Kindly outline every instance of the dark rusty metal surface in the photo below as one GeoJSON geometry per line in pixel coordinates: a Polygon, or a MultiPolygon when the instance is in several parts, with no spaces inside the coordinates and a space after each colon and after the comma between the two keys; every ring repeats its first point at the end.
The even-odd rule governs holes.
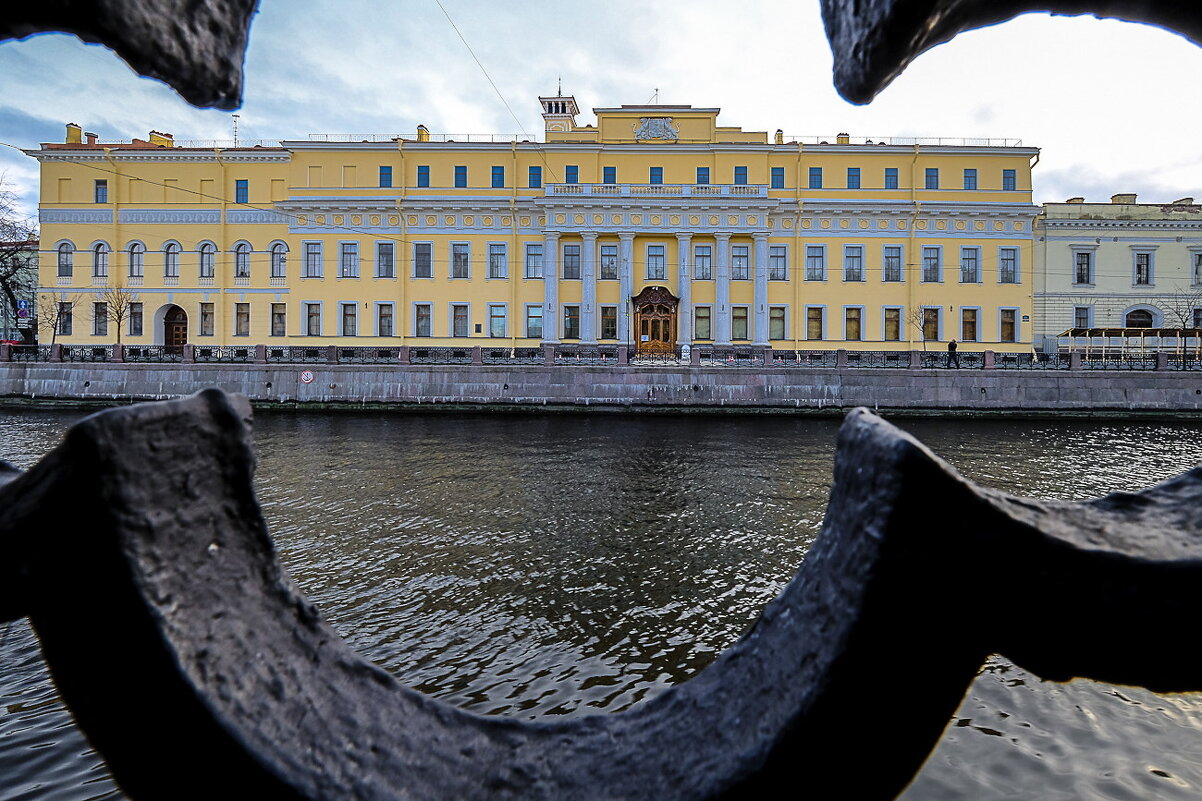
{"type": "Polygon", "coordinates": [[[840,433],[835,482],[823,530],[794,579],[740,640],[692,680],[619,714],[532,723],[465,712],[411,690],[352,652],[283,573],[253,493],[249,408],[244,399],[210,390],[188,399],[129,407],[92,416],[71,429],[62,445],[25,474],[0,474],[0,619],[30,617],[62,696],[124,790],[135,799],[219,797],[235,786],[251,797],[309,799],[700,799],[773,797],[783,785],[820,797],[893,798],[920,767],[988,653],[999,652],[1047,678],[1087,677],[1166,690],[1202,689],[1189,637],[1144,638],[1136,648],[1123,632],[1188,629],[1198,620],[1202,577],[1202,471],[1196,470],[1143,493],[1114,495],[1088,503],[1035,502],[977,488],[909,437],[863,409],[850,414],[840,433]],[[903,652],[913,701],[889,737],[865,738],[863,723],[879,713],[871,687],[903,652]],[[996,607],[960,598],[957,578],[968,571],[976,584],[1024,588],[996,607]]]}
{"type": "Polygon", "coordinates": [[[1069,15],[1092,14],[1098,16],[1153,24],[1178,32],[1196,43],[1202,43],[1202,6],[1179,0],[979,0],[821,0],[824,22],[834,58],[834,80],[837,90],[851,103],[868,103],[921,53],[967,30],[996,24],[1024,13],[1041,11],[1069,15]]]}
{"type": "Polygon", "coordinates": [[[259,0],[38,0],[6,3],[0,13],[0,41],[46,32],[70,32],[85,41],[107,45],[140,74],[163,80],[194,106],[234,109],[241,104],[243,78],[242,69],[251,20],[259,0]]]}

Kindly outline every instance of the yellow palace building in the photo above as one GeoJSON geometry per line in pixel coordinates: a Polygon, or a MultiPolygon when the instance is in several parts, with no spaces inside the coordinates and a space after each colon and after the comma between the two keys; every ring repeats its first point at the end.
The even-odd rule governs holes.
{"type": "Polygon", "coordinates": [[[323,344],[456,345],[625,344],[638,351],[663,351],[685,345],[743,345],[790,349],[910,350],[955,337],[971,349],[1024,352],[1032,347],[1032,166],[1039,150],[1012,140],[795,138],[717,125],[718,110],[671,104],[594,108],[595,124],[583,125],[573,96],[543,97],[544,142],[504,136],[436,136],[419,126],[415,136],[323,135],[250,147],[178,142],[154,131],[147,140],[108,143],[69,124],[65,141],[26,151],[41,163],[41,292],[54,298],[59,343],[114,343],[154,345],[323,344]]]}

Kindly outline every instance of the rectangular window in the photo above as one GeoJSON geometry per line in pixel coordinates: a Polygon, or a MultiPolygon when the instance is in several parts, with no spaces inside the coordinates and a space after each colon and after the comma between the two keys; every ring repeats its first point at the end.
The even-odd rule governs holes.
{"type": "Polygon", "coordinates": [[[782,306],[771,306],[769,309],[769,340],[783,340],[787,338],[786,325],[786,308],[782,306]]]}
{"type": "Polygon", "coordinates": [[[939,189],[939,168],[933,168],[929,167],[925,169],[925,188],[929,190],[935,190],[939,189]]]}
{"type": "Polygon", "coordinates": [[[94,181],[94,202],[98,204],[103,204],[108,203],[108,183],[106,179],[102,179],[94,181]]]}
{"type": "Polygon", "coordinates": [[[250,303],[235,303],[235,323],[234,336],[249,336],[250,332],[250,303]]]}
{"type": "Polygon", "coordinates": [[[843,277],[845,282],[859,282],[864,281],[863,258],[863,247],[858,245],[845,245],[843,254],[844,260],[844,273],[843,277]]]}
{"type": "Polygon", "coordinates": [[[578,165],[567,165],[565,168],[565,183],[570,184],[579,184],[579,169],[578,165]]]}
{"type": "Polygon", "coordinates": [[[862,317],[863,311],[861,307],[845,307],[844,334],[845,341],[862,341],[862,317]]]}
{"type": "Polygon", "coordinates": [[[1011,247],[1004,247],[999,249],[999,283],[1019,283],[1018,260],[1018,249],[1011,247]]]}
{"type": "Polygon", "coordinates": [[[528,169],[528,188],[542,188],[542,166],[530,166],[528,169]]]}
{"type": "Polygon", "coordinates": [[[1076,306],[1074,309],[1074,327],[1080,329],[1085,329],[1090,328],[1090,307],[1086,306],[1076,306]]]}
{"type": "Polygon", "coordinates": [[[696,185],[710,185],[710,167],[696,167],[696,185]]]}
{"type": "Polygon", "coordinates": [[[544,252],[542,243],[527,243],[525,249],[525,278],[543,278],[543,258],[544,252]]]}
{"type": "Polygon", "coordinates": [[[134,302],[129,304],[129,334],[132,336],[141,336],[143,333],[143,303],[139,302],[134,302]]]}
{"type": "Polygon", "coordinates": [[[504,166],[498,165],[494,165],[491,169],[491,188],[504,188],[505,184],[505,170],[504,166]]]}
{"type": "Polygon", "coordinates": [[[563,306],[564,313],[563,334],[563,339],[571,339],[578,340],[580,337],[580,319],[579,306],[573,305],[563,306]]]}
{"type": "Polygon", "coordinates": [[[358,243],[350,242],[342,242],[340,246],[339,269],[339,276],[343,278],[359,278],[359,256],[358,243]]]}
{"type": "Polygon", "coordinates": [[[602,245],[600,248],[600,280],[618,280],[618,245],[602,245]]]}
{"type": "Polygon", "coordinates": [[[974,308],[965,308],[961,310],[961,326],[960,339],[964,342],[974,342],[978,340],[978,311],[974,308]]]}
{"type": "MultiPolygon", "coordinates": [[[[1202,252],[1194,252],[1193,257],[1192,282],[1197,285],[1202,284],[1202,252]]],[[[70,276],[70,269],[68,265],[68,270],[66,274],[70,276]]],[[[60,268],[60,275],[63,274],[60,268]]]]}
{"type": "Polygon", "coordinates": [[[393,184],[392,182],[393,174],[391,165],[380,165],[379,170],[378,183],[380,188],[391,188],[393,184]]]}
{"type": "Polygon", "coordinates": [[[694,308],[694,340],[712,340],[711,315],[711,308],[707,306],[699,306],[694,308]]]}
{"type": "Polygon", "coordinates": [[[451,333],[452,337],[462,338],[469,336],[469,308],[467,304],[451,304],[451,333]]]}
{"type": "Polygon", "coordinates": [[[979,283],[981,279],[980,268],[979,248],[975,247],[962,247],[960,255],[960,265],[961,269],[960,282],[965,284],[972,283],[979,283]]]}
{"type": "Polygon", "coordinates": [[[432,308],[431,304],[424,303],[414,304],[414,333],[415,337],[432,337],[432,308]]]}
{"type": "Polygon", "coordinates": [[[59,302],[58,307],[58,335],[71,335],[73,328],[73,304],[68,302],[59,302]]]}
{"type": "Polygon", "coordinates": [[[213,336],[215,328],[214,303],[201,303],[200,308],[199,331],[199,336],[213,336]]]}
{"type": "Polygon", "coordinates": [[[770,185],[772,189],[781,189],[785,188],[785,171],[784,167],[772,167],[770,175],[771,184],[770,185]]]}
{"type": "Polygon", "coordinates": [[[611,340],[617,338],[617,306],[602,306],[600,309],[601,313],[600,320],[600,338],[604,340],[611,340]]]}
{"type": "Polygon", "coordinates": [[[941,250],[937,247],[923,247],[923,267],[922,282],[941,282],[941,250]]]}
{"type": "Polygon", "coordinates": [[[413,247],[413,278],[432,278],[432,243],[416,243],[413,247]]]}
{"type": "Polygon", "coordinates": [[[464,165],[459,165],[454,167],[454,187],[459,188],[465,188],[468,184],[468,168],[464,165]]]}
{"type": "Polygon", "coordinates": [[[1202,329],[1202,308],[1194,308],[1192,314],[1192,327],[1196,329],[1202,329]]]}
{"type": "Polygon", "coordinates": [[[532,305],[526,307],[526,322],[525,326],[527,338],[537,339],[541,339],[543,334],[543,319],[541,306],[532,305]]]}
{"type": "Polygon", "coordinates": [[[732,340],[746,340],[749,338],[748,333],[748,308],[745,306],[732,306],[732,340]]]}
{"type": "Polygon", "coordinates": [[[488,334],[490,338],[503,338],[507,336],[507,310],[505,305],[497,304],[490,304],[488,308],[489,317],[488,334]]]}
{"type": "MultiPolygon", "coordinates": [[[[322,247],[321,243],[313,242],[305,242],[305,270],[304,277],[311,278],[318,278],[322,277],[322,247]]],[[[202,278],[204,274],[203,255],[202,255],[202,278]]]]}
{"type": "Polygon", "coordinates": [[[1016,191],[1016,170],[1012,169],[1004,169],[1002,175],[1002,191],[1016,191]]]}
{"type": "Polygon", "coordinates": [[[884,174],[884,189],[899,189],[898,169],[896,168],[886,168],[884,174]]]}
{"type": "Polygon", "coordinates": [[[489,278],[508,278],[507,255],[507,245],[499,243],[494,243],[489,245],[489,278]]]}
{"type": "Polygon", "coordinates": [[[902,246],[888,245],[883,247],[883,265],[882,280],[886,282],[901,282],[903,279],[902,246]]]}
{"type": "Polygon", "coordinates": [[[666,277],[666,259],[665,246],[661,245],[649,245],[647,248],[647,256],[646,271],[648,279],[659,280],[664,280],[666,277]]]}
{"type": "Polygon", "coordinates": [[[712,280],[712,247],[708,245],[698,245],[694,247],[694,280],[712,280]]]}
{"type": "Polygon", "coordinates": [[[806,281],[825,281],[825,249],[821,246],[807,246],[806,251],[806,281]]]}
{"type": "Polygon", "coordinates": [[[649,172],[649,184],[663,184],[663,167],[650,167],[649,172]]]}
{"type": "Polygon", "coordinates": [[[350,337],[357,336],[357,304],[353,303],[345,303],[340,305],[341,319],[341,335],[345,337],[350,337]]]}
{"type": "Polygon", "coordinates": [[[1089,251],[1079,251],[1075,253],[1074,283],[1079,284],[1093,284],[1093,253],[1089,251]]]}
{"type": "Polygon", "coordinates": [[[823,184],[823,176],[821,167],[810,167],[808,172],[809,180],[808,186],[812,189],[821,189],[823,184]]]}
{"type": "Polygon", "coordinates": [[[605,166],[603,169],[603,184],[616,184],[616,167],[612,166],[605,166]]]}
{"type": "Polygon", "coordinates": [[[1000,312],[1000,342],[1012,343],[1017,341],[1017,311],[1014,309],[1002,309],[1000,312]]]}
{"type": "Polygon", "coordinates": [[[901,337],[902,324],[901,320],[902,316],[902,309],[899,307],[885,307],[883,318],[883,339],[886,341],[900,341],[901,337]]]}
{"type": "Polygon", "coordinates": [[[417,168],[417,188],[428,188],[430,185],[430,167],[427,165],[419,165],[417,168]]]}
{"type": "Polygon", "coordinates": [[[977,190],[977,170],[974,168],[965,168],[963,171],[963,190],[977,190]]]}
{"type": "Polygon", "coordinates": [[[562,279],[579,280],[581,273],[581,246],[573,244],[566,244],[563,246],[562,273],[562,279]]]}
{"type": "Polygon", "coordinates": [[[769,246],[769,252],[768,275],[768,281],[788,281],[787,249],[787,246],[769,246]]]}
{"type": "Polygon", "coordinates": [[[922,332],[924,340],[931,341],[935,341],[939,340],[939,319],[940,309],[927,307],[922,309],[922,332]]]}
{"type": "Polygon", "coordinates": [[[305,311],[305,332],[307,336],[321,336],[322,332],[322,311],[320,303],[304,303],[305,311]]]}
{"type": "Polygon", "coordinates": [[[857,167],[849,167],[847,170],[847,189],[861,189],[861,170],[857,167]]]}
{"type": "Polygon", "coordinates": [[[377,310],[377,335],[381,337],[390,337],[394,335],[394,305],[391,303],[379,303],[376,308],[377,310]]]}
{"type": "Polygon", "coordinates": [[[822,307],[806,307],[807,325],[807,334],[806,338],[809,340],[821,340],[824,338],[823,311],[822,307]]]}
{"type": "Polygon", "coordinates": [[[1134,254],[1134,279],[1133,283],[1137,285],[1152,285],[1152,262],[1151,253],[1143,252],[1138,252],[1134,254]]]}
{"type": "Polygon", "coordinates": [[[381,278],[395,278],[395,259],[394,261],[395,247],[393,242],[378,242],[377,247],[376,270],[376,277],[381,278]]]}
{"type": "Polygon", "coordinates": [[[732,280],[750,280],[750,266],[749,247],[744,245],[738,245],[731,248],[731,276],[732,280]]]}
{"type": "Polygon", "coordinates": [[[734,169],[734,179],[733,183],[736,185],[746,185],[748,181],[747,170],[747,166],[736,166],[734,169]]]}
{"type": "Polygon", "coordinates": [[[279,337],[286,336],[286,303],[273,303],[271,306],[271,324],[270,335],[274,337],[279,337]]]}
{"type": "Polygon", "coordinates": [[[247,204],[249,201],[249,182],[245,179],[239,179],[235,181],[235,203],[242,204],[247,204]]]}
{"type": "Polygon", "coordinates": [[[452,246],[452,268],[450,277],[457,279],[470,279],[469,246],[467,243],[454,243],[452,246]]]}

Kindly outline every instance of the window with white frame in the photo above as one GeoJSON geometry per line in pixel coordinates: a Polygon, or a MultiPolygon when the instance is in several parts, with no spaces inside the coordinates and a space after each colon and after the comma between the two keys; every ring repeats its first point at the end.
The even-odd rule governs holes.
{"type": "Polygon", "coordinates": [[[251,249],[249,244],[242,242],[235,245],[234,260],[234,276],[240,278],[250,278],[251,265],[251,249]]]}
{"type": "Polygon", "coordinates": [[[565,244],[563,248],[562,271],[562,279],[579,280],[581,273],[581,246],[577,244],[565,244]]]}
{"type": "Polygon", "coordinates": [[[1003,247],[999,249],[999,283],[1019,283],[1019,279],[1018,248],[1012,247],[1003,247]]]}
{"type": "Polygon", "coordinates": [[[287,305],[284,303],[271,303],[271,324],[270,335],[274,337],[281,337],[287,335],[287,305]]]}
{"type": "Polygon", "coordinates": [[[453,243],[451,249],[452,251],[451,278],[458,279],[466,279],[470,278],[470,252],[468,243],[453,243]]]}
{"type": "Polygon", "coordinates": [[[413,246],[413,278],[432,278],[433,274],[432,243],[415,243],[413,246]]]}
{"type": "Polygon", "coordinates": [[[526,308],[525,331],[526,338],[541,339],[543,335],[543,316],[542,307],[538,305],[528,305],[526,308]]]}
{"type": "Polygon", "coordinates": [[[250,303],[235,303],[235,324],[234,335],[240,337],[245,337],[250,335],[250,303]]]}
{"type": "Polygon", "coordinates": [[[544,253],[543,244],[539,243],[527,243],[525,247],[525,278],[530,279],[541,279],[544,275],[543,271],[544,267],[543,261],[544,253]]]}
{"type": "Polygon", "coordinates": [[[1006,343],[1012,343],[1017,341],[1018,327],[1017,314],[1017,310],[1013,309],[1001,309],[999,313],[1000,315],[1000,341],[1006,343]]]}
{"type": "Polygon", "coordinates": [[[1073,251],[1074,263],[1073,283],[1080,285],[1092,285],[1095,283],[1094,276],[1094,252],[1091,250],[1077,250],[1073,251]]]}
{"type": "Polygon", "coordinates": [[[395,246],[393,242],[377,242],[376,251],[376,278],[395,278],[395,246]]]}
{"type": "Polygon", "coordinates": [[[902,246],[897,245],[885,245],[883,251],[882,280],[886,282],[901,282],[903,278],[902,246]]]}
{"type": "Polygon", "coordinates": [[[128,261],[129,277],[134,278],[140,278],[144,276],[144,259],[146,248],[142,243],[136,242],[130,245],[128,251],[128,261]]]}
{"type": "Polygon", "coordinates": [[[1079,329],[1087,329],[1091,327],[1091,307],[1087,306],[1074,306],[1073,327],[1079,329]]]}
{"type": "Polygon", "coordinates": [[[731,247],[731,276],[732,280],[750,280],[751,276],[750,271],[750,264],[749,247],[745,245],[737,245],[731,247]]]}
{"type": "Polygon", "coordinates": [[[395,332],[394,321],[394,303],[378,303],[376,307],[377,317],[377,336],[384,337],[393,337],[395,332]]]}
{"type": "Polygon", "coordinates": [[[731,334],[732,340],[745,340],[749,339],[749,310],[747,306],[731,306],[731,312],[732,316],[731,321],[731,334]]]}
{"type": "Polygon", "coordinates": [[[662,280],[666,279],[666,249],[664,245],[648,245],[646,253],[646,277],[650,280],[662,280]]]}
{"type": "Polygon", "coordinates": [[[941,260],[941,249],[938,247],[931,247],[929,246],[922,249],[923,268],[922,277],[922,282],[940,282],[942,269],[941,260]]]}
{"type": "Polygon", "coordinates": [[[960,340],[964,342],[977,342],[979,337],[978,326],[978,317],[979,313],[976,308],[961,308],[961,323],[960,340]]]}
{"type": "Polygon", "coordinates": [[[613,244],[606,244],[600,246],[600,272],[599,276],[601,280],[618,280],[618,246],[613,244]]]}
{"type": "Polygon", "coordinates": [[[306,242],[304,246],[304,277],[309,278],[321,278],[323,273],[322,254],[322,246],[320,242],[306,242]]]}
{"type": "Polygon", "coordinates": [[[709,306],[698,306],[694,308],[694,319],[693,336],[694,340],[712,340],[711,309],[709,306]]]}
{"type": "Polygon", "coordinates": [[[129,304],[129,324],[128,328],[130,336],[142,336],[144,327],[144,305],[140,302],[134,302],[129,304]]]}
{"type": "Polygon", "coordinates": [[[862,334],[863,308],[856,306],[844,307],[844,339],[847,341],[861,341],[863,338],[862,334]]]}
{"type": "MultiPolygon", "coordinates": [[[[1192,259],[1192,283],[1196,285],[1202,285],[1202,251],[1195,251],[1191,253],[1192,259]]],[[[60,275],[62,274],[60,270],[60,275]]]]}
{"type": "Polygon", "coordinates": [[[617,338],[617,306],[600,306],[600,339],[605,340],[612,340],[617,338]]]}
{"type": "Polygon", "coordinates": [[[903,309],[900,307],[884,307],[883,312],[883,341],[900,341],[903,327],[902,322],[902,316],[903,309]]]}
{"type": "Polygon", "coordinates": [[[414,337],[432,337],[432,306],[428,303],[417,303],[413,305],[414,317],[414,337]]]}
{"type": "Polygon", "coordinates": [[[960,251],[960,283],[966,284],[977,283],[981,282],[980,259],[980,249],[977,247],[962,247],[960,251]]]}
{"type": "Polygon", "coordinates": [[[103,278],[108,276],[108,262],[109,246],[104,243],[97,243],[93,249],[93,277],[103,278]]]}
{"type": "Polygon", "coordinates": [[[282,243],[276,243],[271,247],[270,254],[270,276],[273,278],[282,278],[286,277],[286,262],[287,246],[282,243]]]}
{"type": "Polygon", "coordinates": [[[341,336],[348,337],[352,337],[357,336],[357,303],[342,303],[340,306],[340,330],[341,336]]]}
{"type": "Polygon", "coordinates": [[[1196,329],[1202,329],[1202,308],[1196,307],[1192,311],[1192,327],[1196,329]]]}
{"type": "Polygon", "coordinates": [[[503,338],[507,336],[507,307],[503,304],[490,304],[488,308],[488,335],[492,338],[503,338]]]}
{"type": "Polygon", "coordinates": [[[846,282],[864,282],[863,256],[863,247],[859,245],[845,245],[843,251],[843,257],[844,261],[843,270],[843,280],[846,282]]]}
{"type": "Polygon", "coordinates": [[[92,335],[100,337],[108,335],[108,304],[104,302],[95,302],[93,305],[93,326],[92,335]]]}
{"type": "Polygon", "coordinates": [[[1133,285],[1154,285],[1153,262],[1153,251],[1133,251],[1133,285]]]}
{"type": "Polygon", "coordinates": [[[200,307],[198,332],[200,336],[213,336],[215,329],[215,315],[213,303],[201,303],[200,307]]]}
{"type": "Polygon", "coordinates": [[[712,280],[712,269],[713,265],[712,246],[708,245],[695,245],[693,250],[694,270],[694,280],[712,280]]]}
{"type": "Polygon", "coordinates": [[[307,336],[321,336],[322,321],[321,308],[321,303],[304,303],[306,328],[305,332],[307,336]]]}
{"type": "Polygon", "coordinates": [[[825,274],[825,248],[822,246],[815,246],[811,245],[806,247],[806,281],[824,281],[826,277],[825,274]]]}
{"type": "Polygon", "coordinates": [[[786,317],[786,306],[769,306],[769,317],[768,336],[769,340],[783,340],[787,338],[786,317]]]}
{"type": "Polygon", "coordinates": [[[806,308],[806,336],[807,340],[824,340],[824,309],[821,307],[810,306],[806,308]]]}
{"type": "Polygon", "coordinates": [[[357,242],[340,242],[339,265],[339,277],[344,278],[359,278],[359,246],[357,242]]]}
{"type": "Polygon", "coordinates": [[[58,246],[57,273],[57,277],[71,277],[73,274],[73,265],[74,245],[68,242],[64,242],[58,246]]]}
{"type": "Polygon", "coordinates": [[[938,341],[940,338],[940,316],[941,308],[937,307],[924,307],[922,310],[922,335],[924,340],[929,341],[938,341]]]}
{"type": "Polygon", "coordinates": [[[508,278],[507,255],[507,246],[503,243],[493,243],[488,245],[488,249],[489,278],[508,278]]]}
{"type": "Polygon", "coordinates": [[[466,304],[451,304],[451,336],[460,338],[469,336],[469,306],[466,304]]]}
{"type": "Polygon", "coordinates": [[[579,340],[580,336],[580,307],[576,305],[565,305],[563,308],[563,339],[579,340]]]}
{"type": "Polygon", "coordinates": [[[768,281],[788,281],[788,270],[787,247],[782,245],[769,246],[768,281]]]}

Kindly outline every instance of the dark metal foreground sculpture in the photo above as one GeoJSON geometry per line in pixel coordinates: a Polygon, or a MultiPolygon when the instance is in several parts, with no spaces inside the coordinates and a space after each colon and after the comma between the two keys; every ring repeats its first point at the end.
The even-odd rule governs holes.
{"type": "Polygon", "coordinates": [[[244,400],[211,390],[187,399],[136,406],[94,415],[71,429],[62,445],[25,474],[0,474],[0,537],[6,557],[0,577],[0,620],[30,617],[60,692],[124,790],[135,799],[223,797],[232,786],[246,797],[298,799],[762,799],[792,787],[812,798],[891,799],[918,770],[988,653],[999,652],[1048,679],[1082,676],[1167,690],[1202,689],[1190,638],[1140,635],[1141,631],[1190,631],[1202,610],[1202,469],[1138,494],[1118,494],[1087,503],[1036,502],[975,487],[907,435],[863,409],[850,414],[840,433],[834,486],[823,530],[795,577],[746,635],[695,678],[625,712],[554,722],[528,722],[471,714],[413,691],[353,653],[286,577],[274,553],[254,492],[249,408],[244,400]],[[866,737],[863,722],[876,714],[880,699],[866,690],[904,652],[916,703],[904,712],[909,729],[901,736],[866,737]],[[991,608],[968,602],[955,589],[966,571],[979,583],[1022,587],[991,608]]]}
{"type": "Polygon", "coordinates": [[[1178,32],[1196,43],[1202,43],[1202,5],[1184,0],[821,0],[824,23],[834,58],[834,82],[841,95],[852,103],[868,103],[919,55],[932,47],[950,40],[965,30],[997,24],[1024,13],[1041,11],[1070,15],[1090,14],[1130,21],[1151,23],[1178,32]]]}

